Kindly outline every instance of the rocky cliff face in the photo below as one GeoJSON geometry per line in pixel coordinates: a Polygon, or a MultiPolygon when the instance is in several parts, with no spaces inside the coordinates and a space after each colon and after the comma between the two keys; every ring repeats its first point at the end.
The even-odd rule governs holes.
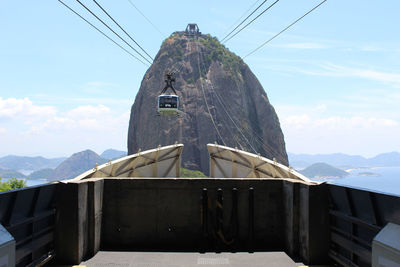
{"type": "Polygon", "coordinates": [[[187,37],[182,33],[175,33],[165,40],[152,65],[144,76],[141,86],[131,110],[128,137],[128,154],[136,153],[139,148],[143,150],[154,148],[160,145],[169,145],[176,142],[185,144],[182,157],[182,163],[183,167],[209,173],[209,159],[206,144],[215,142],[265,156],[287,165],[288,163],[283,134],[281,130],[278,118],[262,86],[246,64],[237,56],[230,52],[215,39],[208,35],[201,35],[196,39],[187,37]],[[175,87],[180,98],[180,116],[157,116],[157,97],[164,86],[165,72],[177,70],[175,87]]]}

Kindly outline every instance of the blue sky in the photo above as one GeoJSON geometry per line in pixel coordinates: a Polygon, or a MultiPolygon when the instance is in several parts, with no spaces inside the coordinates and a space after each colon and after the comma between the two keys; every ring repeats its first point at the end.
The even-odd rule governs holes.
{"type": "MultiPolygon", "coordinates": [[[[284,134],[288,152],[297,153],[330,153],[339,152],[369,156],[388,151],[400,151],[400,32],[399,1],[328,0],[325,4],[266,46],[245,60],[262,84],[278,114],[284,134]]],[[[24,155],[65,156],[88,148],[100,153],[107,148],[126,149],[126,140],[130,110],[147,67],[132,58],[71,13],[57,1],[1,1],[0,21],[0,156],[11,154],[24,155]]],[[[131,0],[159,29],[163,34],[157,31],[125,0],[116,1],[98,0],[152,56],[156,54],[163,40],[174,31],[183,30],[188,23],[197,23],[203,33],[208,33],[221,39],[232,25],[255,1],[153,1],[131,0]]],[[[249,27],[225,44],[233,52],[240,56],[245,55],[320,2],[312,0],[280,0],[274,7],[249,27]]],[[[74,0],[64,1],[95,22],[74,0]]],[[[100,15],[92,0],[83,0],[100,15]]]]}

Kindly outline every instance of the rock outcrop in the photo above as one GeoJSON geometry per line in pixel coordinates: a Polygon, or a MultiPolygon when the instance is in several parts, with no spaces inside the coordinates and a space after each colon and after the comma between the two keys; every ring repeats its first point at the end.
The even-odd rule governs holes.
{"type": "Polygon", "coordinates": [[[182,32],[176,32],[164,41],[152,65],[145,74],[131,111],[128,136],[128,154],[136,153],[139,148],[143,150],[171,144],[176,142],[185,144],[182,157],[182,166],[189,169],[198,170],[208,174],[209,160],[206,144],[215,142],[265,156],[287,165],[288,161],[283,134],[281,130],[278,118],[261,85],[255,76],[241,58],[233,54],[210,35],[201,35],[196,38],[188,37],[182,32]],[[169,71],[177,71],[175,87],[180,98],[180,116],[157,116],[157,97],[164,86],[165,74],[169,71]]]}

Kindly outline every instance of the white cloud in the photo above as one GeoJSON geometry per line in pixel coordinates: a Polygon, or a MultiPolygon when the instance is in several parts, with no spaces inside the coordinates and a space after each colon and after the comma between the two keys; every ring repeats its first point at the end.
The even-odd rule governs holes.
{"type": "MultiPolygon", "coordinates": [[[[89,148],[100,152],[104,149],[110,148],[125,149],[126,145],[126,138],[130,114],[129,110],[117,111],[110,107],[105,105],[82,105],[65,111],[61,111],[52,106],[43,106],[34,104],[29,98],[22,99],[0,99],[0,120],[2,116],[10,119],[3,120],[1,125],[6,128],[0,128],[0,134],[5,134],[0,140],[0,146],[3,154],[48,155],[64,156],[74,152],[89,148]]],[[[118,105],[117,109],[122,110],[118,105]]]]}
{"type": "Polygon", "coordinates": [[[13,119],[18,118],[38,118],[42,119],[45,117],[54,116],[57,111],[56,107],[48,106],[42,106],[34,105],[30,99],[26,98],[20,99],[12,98],[4,99],[0,97],[0,117],[13,119]]]}
{"type": "Polygon", "coordinates": [[[321,105],[317,105],[315,108],[315,111],[319,112],[323,112],[327,110],[327,106],[324,104],[319,104],[321,105]]]}
{"type": "Polygon", "coordinates": [[[356,68],[338,65],[330,63],[326,63],[319,66],[324,69],[324,71],[316,70],[313,71],[297,68],[297,71],[307,74],[312,75],[324,76],[341,77],[351,77],[362,78],[390,84],[396,88],[400,88],[400,73],[386,72],[378,71],[367,69],[356,68]]]}
{"type": "Polygon", "coordinates": [[[354,154],[359,154],[367,156],[389,151],[400,151],[400,144],[397,140],[400,133],[400,122],[391,118],[359,116],[332,116],[320,117],[321,114],[305,113],[303,114],[286,116],[281,118],[281,125],[284,133],[288,151],[299,153],[331,153],[338,152],[354,154]]]}
{"type": "Polygon", "coordinates": [[[67,117],[76,118],[76,119],[83,118],[87,118],[97,116],[103,116],[110,113],[110,108],[107,107],[103,105],[91,106],[93,105],[88,105],[84,106],[80,106],[66,113],[67,117]]]}
{"type": "Polygon", "coordinates": [[[107,131],[113,131],[117,128],[121,128],[121,120],[127,124],[127,120],[121,119],[126,117],[125,113],[121,114],[115,114],[109,107],[102,105],[93,106],[91,105],[87,105],[83,106],[79,106],[69,111],[57,114],[57,116],[52,117],[41,123],[38,123],[30,129],[30,132],[38,134],[48,131],[77,130],[75,131],[103,131],[107,128],[107,131]]]}

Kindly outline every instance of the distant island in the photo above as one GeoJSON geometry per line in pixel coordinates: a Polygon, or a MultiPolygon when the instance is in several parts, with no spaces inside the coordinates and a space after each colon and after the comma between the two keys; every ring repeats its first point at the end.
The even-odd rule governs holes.
{"type": "Polygon", "coordinates": [[[328,164],[324,163],[315,163],[305,169],[300,171],[300,173],[301,173],[307,177],[317,179],[340,178],[350,175],[349,174],[349,173],[338,168],[336,168],[328,164]]]}
{"type": "Polygon", "coordinates": [[[369,172],[362,172],[358,173],[358,176],[363,176],[376,177],[381,176],[380,174],[369,172]]]}
{"type": "Polygon", "coordinates": [[[288,153],[289,161],[291,166],[297,169],[305,168],[310,165],[315,163],[322,162],[326,163],[335,167],[343,169],[352,169],[365,167],[369,168],[374,167],[391,167],[400,166],[400,152],[390,152],[386,153],[379,154],[374,157],[370,158],[366,158],[358,155],[349,155],[341,153],[327,154],[318,154],[314,155],[308,154],[298,154],[288,153]]]}

